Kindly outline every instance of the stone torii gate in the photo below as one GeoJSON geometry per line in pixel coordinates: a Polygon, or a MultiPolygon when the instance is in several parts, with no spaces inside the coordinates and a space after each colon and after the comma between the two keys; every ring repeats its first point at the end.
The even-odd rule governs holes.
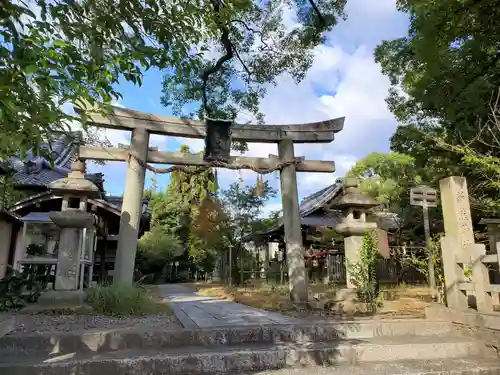
{"type": "MultiPolygon", "coordinates": [[[[79,160],[123,161],[128,163],[121,216],[114,276],[114,282],[128,284],[132,282],[138,237],[138,231],[146,171],[145,163],[192,166],[214,166],[204,160],[202,155],[177,152],[162,152],[149,149],[149,140],[150,134],[191,138],[206,138],[206,122],[200,121],[154,115],[111,106],[111,112],[86,111],[90,126],[119,130],[127,130],[132,132],[130,148],[109,148],[81,146],[79,152],[79,160]]],[[[293,143],[329,143],[333,141],[336,133],[343,129],[344,117],[320,122],[296,125],[231,125],[231,139],[237,141],[278,144],[278,156],[271,155],[267,158],[247,157],[240,156],[230,157],[227,163],[233,168],[260,169],[272,169],[291,161],[296,162],[283,166],[280,170],[281,189],[290,292],[293,301],[307,301],[307,286],[299,211],[296,172],[318,172],[333,173],[336,169],[333,161],[304,160],[304,158],[295,158],[293,143]]],[[[81,112],[80,108],[75,108],[76,112],[81,112]]]]}

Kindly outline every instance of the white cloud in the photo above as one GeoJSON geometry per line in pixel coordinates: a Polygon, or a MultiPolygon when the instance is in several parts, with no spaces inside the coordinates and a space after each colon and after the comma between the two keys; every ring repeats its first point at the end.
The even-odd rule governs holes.
{"type": "MultiPolygon", "coordinates": [[[[390,137],[395,129],[396,123],[385,102],[388,92],[389,82],[373,59],[373,48],[384,39],[393,39],[404,35],[407,30],[407,18],[396,11],[395,0],[349,0],[346,9],[348,21],[339,23],[332,32],[327,35],[327,42],[314,50],[314,63],[303,81],[297,86],[290,77],[279,77],[277,86],[268,88],[268,93],[261,103],[261,109],[265,114],[267,124],[289,124],[304,123],[339,117],[345,117],[344,129],[336,135],[335,141],[329,144],[296,145],[295,152],[296,156],[305,156],[309,159],[334,160],[336,164],[336,172],[332,174],[298,173],[299,193],[302,198],[334,182],[336,178],[346,173],[356,161],[374,151],[388,151],[390,137]]],[[[246,155],[265,157],[270,153],[277,154],[276,144],[250,144],[246,155]]],[[[235,181],[239,175],[237,171],[220,170],[219,175],[223,187],[235,181]]],[[[204,140],[182,139],[176,138],[177,144],[188,144],[193,152],[203,150],[204,140]]],[[[244,170],[241,174],[247,184],[255,184],[256,173],[244,170]]],[[[170,150],[178,147],[168,146],[162,137],[152,136],[150,145],[163,144],[170,150]]],[[[279,183],[273,175],[267,177],[273,186],[279,187],[279,183]]],[[[286,23],[293,27],[295,20],[289,16],[286,23]]],[[[248,116],[240,116],[238,122],[248,122],[248,116]]],[[[269,203],[269,207],[279,203],[269,203]]]]}

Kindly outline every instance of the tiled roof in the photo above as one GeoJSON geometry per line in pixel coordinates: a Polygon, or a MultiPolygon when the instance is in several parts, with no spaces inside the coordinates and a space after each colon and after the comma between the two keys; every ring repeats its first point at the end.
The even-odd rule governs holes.
{"type": "MultiPolygon", "coordinates": [[[[339,223],[342,217],[341,213],[332,210],[327,213],[323,210],[326,205],[342,193],[343,181],[339,178],[337,182],[303,199],[299,207],[300,220],[301,225],[315,227],[319,227],[323,226],[332,227],[339,223]]],[[[393,229],[398,227],[399,219],[397,215],[389,213],[374,213],[368,217],[368,221],[376,221],[380,228],[387,230],[393,229]]],[[[259,234],[263,235],[280,229],[283,225],[283,219],[280,217],[277,226],[259,234]]]]}
{"type": "Polygon", "coordinates": [[[40,145],[40,149],[52,156],[53,160],[53,165],[46,157],[37,155],[39,153],[32,149],[28,151],[25,157],[17,155],[3,162],[8,164],[14,171],[13,177],[17,184],[24,185],[28,185],[45,186],[51,182],[64,177],[69,173],[71,164],[75,157],[78,146],[82,139],[82,133],[80,131],[65,133],[54,133],[50,140],[40,145]]]}
{"type": "MultiPolygon", "coordinates": [[[[18,185],[46,187],[50,183],[56,180],[66,177],[69,172],[78,150],[78,146],[82,141],[82,133],[79,131],[64,133],[54,133],[50,140],[40,145],[40,149],[52,156],[52,162],[43,156],[37,156],[33,149],[29,150],[24,158],[19,155],[14,156],[8,159],[0,162],[0,172],[3,167],[9,168],[14,172],[13,177],[15,181],[18,185]]],[[[97,174],[86,174],[86,178],[92,181],[103,191],[103,175],[99,173],[97,174]]]]}

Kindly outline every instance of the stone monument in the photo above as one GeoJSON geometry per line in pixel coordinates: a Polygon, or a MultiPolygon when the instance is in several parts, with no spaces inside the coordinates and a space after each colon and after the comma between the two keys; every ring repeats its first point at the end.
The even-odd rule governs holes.
{"type": "MultiPolygon", "coordinates": [[[[344,181],[343,194],[337,199],[330,204],[329,209],[340,210],[344,219],[335,227],[336,231],[344,236],[344,243],[346,264],[359,262],[359,256],[361,248],[363,244],[363,238],[366,233],[373,231],[377,229],[376,223],[366,221],[366,213],[369,209],[379,205],[380,203],[372,198],[364,195],[360,193],[358,180],[354,178],[346,178],[344,181]]],[[[346,272],[347,288],[351,289],[355,288],[351,280],[351,276],[348,267],[346,272]]]]}
{"type": "Polygon", "coordinates": [[[50,219],[61,228],[54,291],[44,296],[43,300],[53,299],[66,301],[71,300],[79,303],[83,302],[84,295],[83,290],[83,268],[80,264],[85,247],[85,229],[90,230],[94,227],[94,215],[87,211],[87,199],[100,196],[100,192],[96,185],[85,178],[85,164],[81,161],[76,160],[72,165],[72,170],[67,177],[53,182],[48,186],[53,193],[63,197],[61,211],[54,211],[50,213],[50,219]]]}

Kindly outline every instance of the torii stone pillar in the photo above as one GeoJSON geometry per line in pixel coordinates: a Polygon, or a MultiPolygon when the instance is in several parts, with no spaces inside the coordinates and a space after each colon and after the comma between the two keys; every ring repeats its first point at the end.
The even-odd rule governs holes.
{"type": "MultiPolygon", "coordinates": [[[[307,302],[308,298],[307,282],[306,275],[302,234],[300,220],[296,170],[295,165],[290,165],[283,168],[280,173],[281,190],[282,200],[286,250],[286,259],[288,270],[290,297],[292,301],[299,302],[307,302]]],[[[294,157],[294,150],[293,141],[289,139],[279,141],[278,146],[279,157],[283,160],[292,160],[294,157]]]]}
{"type": "MultiPolygon", "coordinates": [[[[343,194],[328,207],[331,209],[341,210],[343,214],[343,219],[335,228],[336,231],[344,236],[344,244],[346,264],[349,263],[353,264],[359,262],[359,256],[363,243],[363,238],[366,233],[373,231],[377,229],[377,223],[366,222],[366,211],[371,208],[379,205],[380,203],[370,197],[361,194],[358,187],[358,180],[354,178],[346,178],[344,181],[343,194]]],[[[354,290],[355,286],[352,282],[348,266],[346,272],[347,288],[354,290]]]]}
{"type": "Polygon", "coordinates": [[[149,142],[149,132],[141,128],[133,129],[131,140],[130,152],[134,157],[129,158],[126,176],[125,186],[120,219],[120,225],[113,280],[114,284],[132,284],[133,280],[135,260],[137,248],[139,225],[140,219],[142,212],[142,203],[146,169],[137,159],[146,162],[149,142]]]}

